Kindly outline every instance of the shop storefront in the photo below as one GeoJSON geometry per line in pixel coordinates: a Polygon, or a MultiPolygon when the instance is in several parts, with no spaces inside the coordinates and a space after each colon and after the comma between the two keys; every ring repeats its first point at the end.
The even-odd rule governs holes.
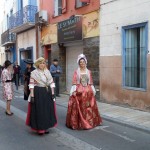
{"type": "Polygon", "coordinates": [[[77,69],[78,66],[76,62],[77,58],[79,54],[83,53],[83,43],[82,38],[83,40],[82,23],[82,16],[76,16],[78,17],[72,16],[71,15],[70,19],[60,22],[59,22],[57,27],[58,31],[58,43],[63,45],[65,47],[66,51],[66,88],[67,92],[69,92],[72,84],[72,78],[74,70],[77,69]]]}
{"type": "Polygon", "coordinates": [[[72,83],[72,80],[73,74],[76,68],[77,69],[78,67],[77,62],[77,58],[79,54],[83,53],[83,42],[77,42],[77,43],[73,45],[74,44],[67,45],[66,43],[65,47],[66,45],[66,87],[67,91],[69,91],[71,87],[72,83]]]}
{"type": "Polygon", "coordinates": [[[61,91],[65,91],[69,92],[72,84],[72,77],[74,70],[78,68],[77,59],[78,55],[82,53],[84,53],[86,56],[88,60],[88,65],[87,67],[91,70],[93,74],[94,82],[99,89],[99,78],[98,80],[99,72],[99,11],[95,11],[95,12],[80,16],[71,16],[69,19],[61,21],[56,24],[49,25],[48,27],[44,27],[42,30],[42,36],[41,43],[43,47],[46,47],[46,45],[51,45],[51,63],[54,58],[57,58],[59,61],[59,63],[63,70],[60,81],[60,85],[61,91]]]}

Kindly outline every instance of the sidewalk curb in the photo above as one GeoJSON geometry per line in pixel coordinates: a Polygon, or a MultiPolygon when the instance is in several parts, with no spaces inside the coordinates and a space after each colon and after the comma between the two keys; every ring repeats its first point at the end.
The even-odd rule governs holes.
{"type": "MultiPolygon", "coordinates": [[[[120,120],[115,118],[109,117],[101,113],[100,114],[103,120],[109,121],[115,123],[117,123],[126,127],[128,127],[138,130],[142,131],[146,133],[149,133],[150,135],[150,129],[142,127],[142,126],[135,124],[134,124],[120,120]]],[[[65,108],[67,108],[67,106],[66,105],[62,105],[62,104],[56,102],[56,105],[61,106],[65,108]]]]}
{"type": "Polygon", "coordinates": [[[104,119],[104,120],[112,122],[117,123],[126,127],[130,127],[134,129],[142,131],[146,133],[149,133],[150,135],[150,129],[146,128],[136,124],[134,124],[120,120],[115,118],[109,117],[105,115],[104,116],[101,112],[102,119],[104,119]]]}

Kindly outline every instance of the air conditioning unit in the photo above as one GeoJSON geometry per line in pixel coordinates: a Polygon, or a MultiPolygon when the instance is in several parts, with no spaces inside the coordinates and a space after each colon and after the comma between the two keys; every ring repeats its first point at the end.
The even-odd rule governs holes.
{"type": "Polygon", "coordinates": [[[40,11],[35,14],[35,22],[38,23],[47,23],[48,21],[48,15],[47,11],[43,10],[40,11]]]}

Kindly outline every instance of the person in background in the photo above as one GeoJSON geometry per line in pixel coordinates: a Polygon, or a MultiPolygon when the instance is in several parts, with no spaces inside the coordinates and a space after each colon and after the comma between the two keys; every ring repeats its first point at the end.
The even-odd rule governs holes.
{"type": "Polygon", "coordinates": [[[26,63],[26,68],[24,72],[24,100],[28,100],[29,94],[30,94],[29,85],[30,77],[31,73],[35,68],[33,66],[33,61],[31,59],[27,59],[23,61],[26,63]]]}
{"type": "Polygon", "coordinates": [[[16,61],[14,66],[13,67],[14,71],[14,75],[15,85],[16,85],[20,86],[19,79],[20,81],[20,76],[21,68],[18,64],[18,62],[16,61]]]}
{"type": "Polygon", "coordinates": [[[36,132],[40,135],[47,134],[49,133],[48,129],[55,126],[57,123],[56,113],[55,106],[55,99],[54,90],[55,84],[53,81],[53,79],[49,71],[46,67],[46,63],[44,58],[42,57],[41,57],[37,59],[34,64],[36,68],[35,70],[31,72],[30,82],[29,87],[31,92],[28,100],[29,101],[27,117],[26,121],[26,125],[30,126],[32,130],[36,132]]]}
{"type": "Polygon", "coordinates": [[[6,60],[5,63],[5,67],[2,72],[1,77],[2,82],[3,86],[2,84],[3,90],[3,97],[5,101],[6,99],[6,115],[10,116],[14,115],[13,114],[10,109],[11,102],[13,98],[13,87],[12,83],[13,81],[12,74],[13,70],[12,63],[8,60],[6,60]]]}
{"type": "Polygon", "coordinates": [[[53,63],[50,67],[50,71],[53,78],[56,86],[55,89],[55,93],[57,97],[60,97],[59,92],[59,78],[62,72],[62,70],[60,66],[58,65],[58,61],[59,60],[55,59],[54,58],[53,63]]]}
{"type": "Polygon", "coordinates": [[[87,129],[85,130],[93,128],[102,124],[102,119],[100,116],[97,105],[95,97],[96,91],[93,85],[93,81],[91,71],[87,69],[87,60],[84,54],[80,54],[78,57],[77,62],[79,66],[77,70],[75,70],[73,77],[72,87],[70,93],[70,98],[68,104],[68,108],[66,120],[66,125],[68,128],[77,129],[75,130],[87,129]]]}

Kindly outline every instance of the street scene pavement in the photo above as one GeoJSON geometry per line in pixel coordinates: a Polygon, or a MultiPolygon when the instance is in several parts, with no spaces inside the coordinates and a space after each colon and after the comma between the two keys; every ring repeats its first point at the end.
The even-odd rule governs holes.
{"type": "Polygon", "coordinates": [[[150,39],[150,0],[0,0],[0,150],[150,150],[150,39]]]}
{"type": "MultiPolygon", "coordinates": [[[[0,150],[42,150],[40,149],[46,150],[50,150],[48,149],[55,150],[93,150],[150,150],[150,134],[148,126],[141,127],[142,123],[137,124],[137,120],[132,125],[133,120],[136,120],[132,117],[133,119],[129,118],[129,115],[124,113],[124,109],[128,109],[122,107],[122,118],[126,119],[123,121],[119,120],[119,111],[121,111],[121,107],[115,105],[116,113],[112,113],[110,108],[108,103],[106,108],[105,104],[103,104],[98,108],[103,118],[103,125],[90,130],[74,130],[68,129],[65,125],[66,114],[67,108],[67,104],[69,97],[66,95],[61,94],[61,97],[56,99],[57,109],[58,124],[56,128],[50,129],[50,134],[42,136],[40,136],[32,132],[25,124],[26,115],[28,102],[23,100],[23,88],[24,87],[20,86],[17,92],[15,89],[15,95],[14,99],[12,103],[12,110],[15,114],[11,117],[5,116],[5,102],[2,98],[2,91],[0,86],[0,146],[0,150]],[[126,117],[128,117],[127,121],[126,117]]],[[[128,114],[133,114],[137,117],[134,117],[138,119],[138,110],[133,110],[128,114]]],[[[140,118],[139,121],[144,122],[143,124],[145,125],[149,124],[144,121],[145,119],[140,118]]],[[[149,113],[141,112],[146,118],[149,113]]],[[[102,104],[98,102],[98,105],[102,104]]]]}

